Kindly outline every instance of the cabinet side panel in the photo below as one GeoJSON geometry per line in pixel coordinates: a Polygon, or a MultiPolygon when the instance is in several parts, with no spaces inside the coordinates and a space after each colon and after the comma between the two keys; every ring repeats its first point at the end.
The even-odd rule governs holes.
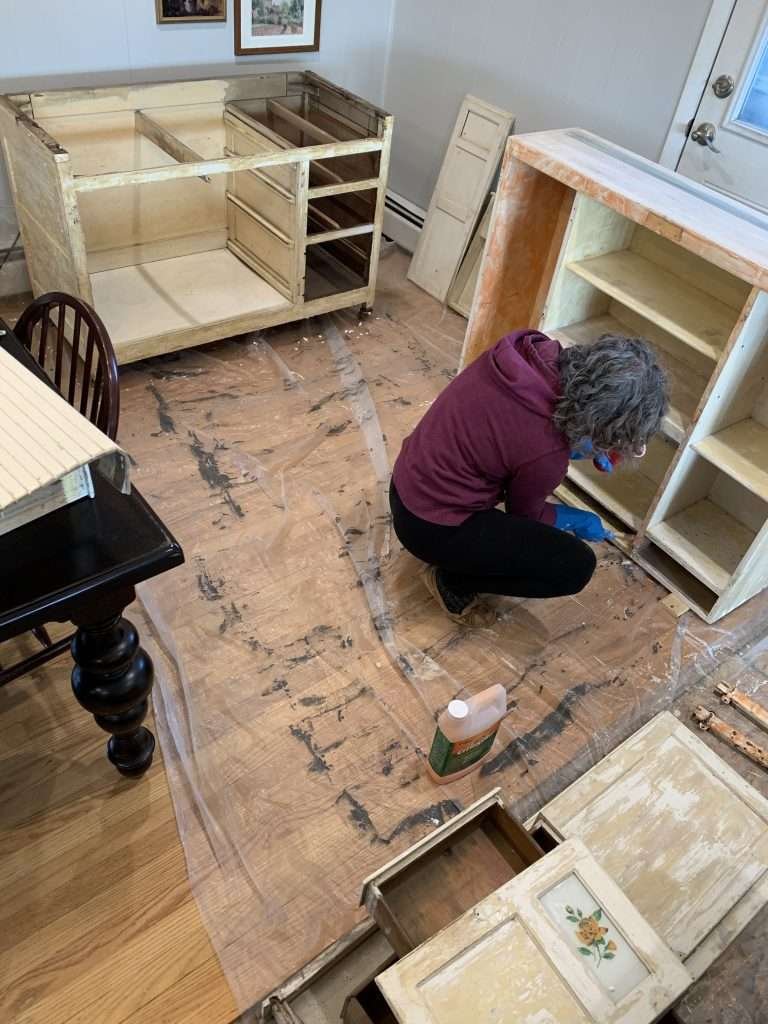
{"type": "Polygon", "coordinates": [[[85,247],[76,198],[66,187],[70,175],[68,154],[31,121],[0,97],[0,132],[28,268],[35,295],[54,290],[67,292],[91,302],[92,298],[85,257],[85,247]]]}
{"type": "Polygon", "coordinates": [[[512,330],[537,326],[566,229],[575,192],[558,181],[518,160],[509,151],[504,163],[491,225],[460,364],[462,369],[512,330]]]}

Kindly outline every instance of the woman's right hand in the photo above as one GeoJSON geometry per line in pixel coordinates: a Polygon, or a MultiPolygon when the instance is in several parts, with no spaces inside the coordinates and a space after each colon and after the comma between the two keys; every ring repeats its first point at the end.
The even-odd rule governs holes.
{"type": "Polygon", "coordinates": [[[594,542],[604,541],[613,539],[613,533],[605,529],[600,519],[595,513],[563,505],[555,505],[555,527],[573,534],[583,540],[594,542]]]}

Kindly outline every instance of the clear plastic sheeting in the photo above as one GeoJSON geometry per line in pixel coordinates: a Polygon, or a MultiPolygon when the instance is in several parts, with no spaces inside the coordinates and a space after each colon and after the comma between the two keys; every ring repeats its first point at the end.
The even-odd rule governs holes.
{"type": "Polygon", "coordinates": [[[403,438],[455,371],[463,321],[430,321],[413,301],[401,301],[384,284],[380,314],[364,322],[342,316],[198,350],[130,369],[123,375],[124,407],[121,442],[135,458],[134,480],[181,541],[187,565],[142,586],[140,595],[157,634],[146,641],[156,663],[155,711],[193,890],[240,1007],[247,1009],[363,917],[358,905],[362,878],[496,784],[521,815],[532,811],[682,691],[694,675],[744,639],[671,614],[658,601],[665,593],[612,547],[602,546],[596,579],[579,598],[540,602],[495,599],[499,622],[492,629],[466,630],[443,617],[418,578],[419,564],[401,549],[391,530],[387,496],[391,462],[403,438]],[[511,707],[490,760],[478,772],[447,788],[430,783],[423,766],[437,716],[450,699],[502,682],[511,707]]]}

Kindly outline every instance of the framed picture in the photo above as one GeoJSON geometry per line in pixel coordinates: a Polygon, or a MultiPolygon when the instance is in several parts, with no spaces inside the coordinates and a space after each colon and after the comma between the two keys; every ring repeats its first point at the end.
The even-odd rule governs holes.
{"type": "Polygon", "coordinates": [[[227,20],[227,0],[155,0],[156,4],[157,23],[162,24],[167,24],[189,22],[208,22],[217,21],[222,22],[227,20]]]}
{"type": "Polygon", "coordinates": [[[243,55],[313,51],[320,49],[321,0],[235,0],[235,54],[243,55]]]}

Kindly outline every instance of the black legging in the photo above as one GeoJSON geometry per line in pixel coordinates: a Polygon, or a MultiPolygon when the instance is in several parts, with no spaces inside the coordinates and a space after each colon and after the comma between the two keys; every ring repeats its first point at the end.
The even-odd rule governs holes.
{"type": "Polygon", "coordinates": [[[508,514],[496,508],[472,514],[459,526],[436,525],[417,517],[406,508],[392,483],[390,490],[390,502],[395,533],[404,547],[417,558],[442,569],[441,579],[454,594],[467,596],[482,593],[531,598],[545,598],[576,594],[587,585],[596,568],[596,558],[591,548],[575,536],[540,522],[508,514]]]}

